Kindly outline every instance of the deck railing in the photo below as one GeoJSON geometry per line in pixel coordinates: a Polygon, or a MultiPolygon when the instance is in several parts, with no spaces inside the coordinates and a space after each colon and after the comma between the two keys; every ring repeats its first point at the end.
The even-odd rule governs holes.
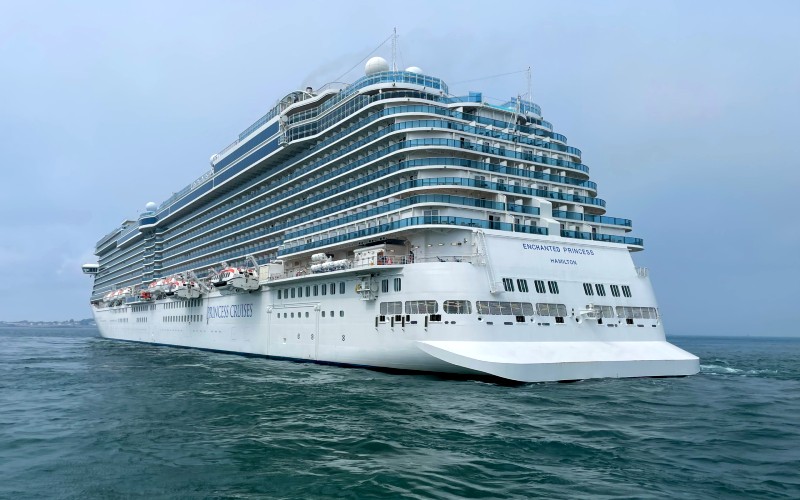
{"type": "Polygon", "coordinates": [[[316,272],[312,271],[310,266],[291,270],[283,273],[270,275],[266,281],[273,281],[286,279],[295,277],[318,276],[322,276],[335,271],[366,269],[372,269],[390,266],[419,264],[443,262],[466,263],[472,263],[476,256],[472,255],[448,255],[426,256],[422,257],[411,254],[404,255],[390,255],[368,260],[355,258],[347,259],[347,263],[336,269],[316,272]]]}

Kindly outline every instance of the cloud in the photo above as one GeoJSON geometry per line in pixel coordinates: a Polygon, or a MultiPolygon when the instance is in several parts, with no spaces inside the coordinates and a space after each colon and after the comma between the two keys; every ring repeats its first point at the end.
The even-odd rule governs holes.
{"type": "MultiPolygon", "coordinates": [[[[725,9],[705,3],[496,3],[489,15],[485,2],[436,3],[412,1],[393,11],[378,3],[333,8],[318,17],[299,15],[295,4],[195,5],[189,11],[181,4],[8,4],[0,21],[0,65],[7,70],[0,82],[3,191],[0,203],[0,267],[27,270],[25,281],[12,285],[0,282],[4,303],[0,319],[86,317],[91,279],[80,274],[80,264],[93,260],[86,250],[124,218],[135,217],[147,201],[162,201],[209,169],[207,160],[285,94],[307,84],[317,87],[356,65],[348,81],[361,75],[360,60],[398,26],[402,65],[418,65],[429,73],[456,82],[533,67],[533,91],[547,118],[581,150],[612,216],[632,218],[635,236],[645,236],[646,250],[633,258],[654,264],[658,295],[669,310],[674,334],[715,326],[736,333],[755,328],[755,322],[713,315],[745,300],[764,317],[779,317],[798,277],[798,268],[778,259],[800,253],[798,231],[791,223],[795,186],[800,185],[794,110],[800,109],[800,68],[794,63],[800,36],[794,21],[800,13],[799,3],[727,4],[725,9]],[[742,294],[758,276],[770,282],[770,294],[742,294]],[[46,310],[36,305],[44,289],[51,297],[46,310]],[[736,285],[739,274],[750,280],[736,285]]],[[[474,89],[501,99],[527,90],[524,75],[451,86],[456,93],[474,89]]],[[[391,57],[387,45],[380,55],[391,57]]]]}

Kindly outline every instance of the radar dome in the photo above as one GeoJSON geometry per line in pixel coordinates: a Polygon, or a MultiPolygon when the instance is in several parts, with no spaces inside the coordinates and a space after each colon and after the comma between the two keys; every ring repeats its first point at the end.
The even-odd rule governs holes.
{"type": "Polygon", "coordinates": [[[150,212],[154,212],[157,208],[157,204],[153,202],[148,202],[145,207],[145,210],[150,212]]]}
{"type": "Polygon", "coordinates": [[[389,64],[384,58],[376,56],[368,60],[365,66],[365,72],[367,76],[375,74],[380,72],[389,71],[389,64]]]}
{"type": "Polygon", "coordinates": [[[422,69],[418,67],[414,66],[411,66],[407,68],[404,71],[412,73],[420,74],[422,73],[422,69]]]}

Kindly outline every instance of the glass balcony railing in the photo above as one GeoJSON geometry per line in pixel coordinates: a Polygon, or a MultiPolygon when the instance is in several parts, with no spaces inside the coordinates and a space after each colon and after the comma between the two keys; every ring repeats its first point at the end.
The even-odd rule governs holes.
{"type": "Polygon", "coordinates": [[[279,256],[303,251],[355,239],[413,226],[426,225],[450,225],[477,228],[524,232],[530,234],[547,235],[547,229],[534,226],[527,226],[515,224],[460,217],[442,216],[420,216],[401,219],[393,222],[366,228],[313,242],[298,245],[279,251],[279,256]]]}
{"type": "MultiPolygon", "coordinates": [[[[284,198],[308,188],[311,184],[318,184],[349,171],[405,148],[429,145],[442,145],[461,148],[488,150],[492,149],[471,142],[442,139],[426,139],[422,140],[405,141],[385,148],[356,161],[346,164],[331,172],[303,184],[294,183],[293,187],[282,194],[277,198],[284,198]]],[[[517,175],[521,175],[559,182],[571,183],[592,189],[596,189],[596,184],[590,181],[583,181],[575,178],[556,176],[496,165],[483,163],[472,160],[457,159],[460,163],[452,163],[478,168],[517,175]]],[[[260,188],[261,192],[271,189],[275,189],[302,175],[331,161],[331,157],[326,157],[294,173],[276,180],[269,184],[260,188]]],[[[224,211],[232,208],[231,204],[225,204],[205,214],[195,221],[194,226],[224,211]]],[[[533,157],[532,160],[548,164],[559,164],[563,161],[540,157],[533,157]]],[[[240,188],[245,191],[254,187],[255,180],[240,188]]],[[[345,148],[335,156],[340,156],[349,152],[351,148],[345,148]]],[[[374,138],[368,137],[363,142],[371,142],[374,138]]],[[[179,225],[176,221],[171,227],[179,225]]],[[[501,150],[496,147],[498,155],[501,150]]],[[[273,197],[273,202],[279,200],[273,197]]]]}
{"type": "MultiPolygon", "coordinates": [[[[499,165],[452,157],[438,157],[405,161],[372,174],[358,178],[355,182],[359,185],[405,169],[423,166],[457,166],[490,172],[495,172],[580,186],[590,189],[596,189],[595,183],[568,177],[557,176],[499,165]]],[[[235,210],[243,210],[249,214],[293,196],[334,177],[353,170],[353,166],[348,164],[328,174],[304,183],[296,183],[294,187],[277,196],[249,202],[243,207],[235,210]]],[[[221,224],[240,218],[241,214],[229,215],[217,220],[212,228],[204,224],[214,217],[216,213],[209,213],[186,228],[191,232],[170,241],[173,245],[206,232],[221,224]]],[[[346,189],[326,190],[327,196],[352,188],[352,184],[348,183],[346,189]]],[[[307,193],[301,204],[306,205],[309,199],[307,193]]],[[[279,212],[271,212],[273,217],[279,212]]],[[[291,208],[286,211],[295,209],[291,208]]]]}
{"type": "MultiPolygon", "coordinates": [[[[333,97],[325,101],[319,106],[318,114],[348,98],[362,88],[372,85],[391,82],[418,85],[437,90],[441,90],[444,94],[448,94],[448,88],[441,79],[424,75],[402,71],[387,71],[365,76],[357,80],[333,97]]],[[[256,130],[276,116],[288,106],[284,103],[279,103],[268,112],[239,135],[240,141],[245,139],[256,130]]]]}
{"type": "MultiPolygon", "coordinates": [[[[501,230],[544,235],[548,234],[546,228],[460,217],[442,216],[422,216],[408,218],[364,228],[312,242],[299,244],[280,250],[277,254],[284,255],[300,252],[357,238],[374,235],[407,227],[431,224],[438,224],[501,230]]],[[[172,272],[200,267],[242,257],[247,254],[278,249],[280,242],[272,240],[260,244],[252,243],[243,248],[232,249],[225,252],[217,253],[200,260],[194,260],[183,258],[175,265],[167,266],[173,268],[172,272]]],[[[570,231],[561,231],[561,237],[599,241],[603,241],[638,246],[643,246],[643,239],[615,235],[570,231]]],[[[165,275],[170,273],[161,273],[165,275]]]]}
{"type": "MultiPolygon", "coordinates": [[[[355,206],[399,192],[416,187],[439,186],[460,186],[529,195],[601,206],[605,206],[605,201],[597,198],[561,193],[545,190],[458,177],[419,179],[403,182],[371,194],[365,199],[352,200],[318,212],[271,227],[266,233],[262,229],[261,235],[269,234],[355,206]]],[[[251,216],[237,226],[198,241],[193,242],[194,248],[206,242],[215,241],[237,231],[243,231],[256,225],[267,221],[272,218],[303,207],[363,184],[372,179],[366,178],[346,183],[314,196],[308,196],[294,204],[254,218],[251,216]]],[[[173,247],[163,253],[165,258],[186,251],[186,247],[173,247]]],[[[387,173],[378,172],[372,175],[375,179],[384,177],[387,173]]],[[[207,228],[210,232],[220,225],[207,228]]],[[[385,170],[396,170],[397,166],[385,170]]]]}
{"type": "MultiPolygon", "coordinates": [[[[400,106],[374,112],[355,124],[316,145],[310,150],[296,155],[275,167],[272,171],[279,170],[300,160],[301,156],[306,156],[349,134],[354,130],[382,117],[403,112],[429,112],[498,127],[517,129],[521,132],[547,137],[566,142],[566,137],[536,128],[523,126],[479,116],[465,114],[448,109],[434,106],[416,105],[418,106],[400,106]]],[[[365,101],[352,109],[342,110],[327,118],[330,122],[318,127],[322,130],[375,100],[399,97],[392,94],[408,94],[413,92],[388,92],[374,96],[358,96],[365,101]]],[[[548,143],[537,140],[530,143],[531,139],[517,134],[510,134],[503,132],[494,132],[491,137],[515,141],[522,141],[534,146],[565,151],[580,155],[580,151],[575,148],[548,143]]],[[[205,186],[205,181],[214,175],[212,171],[206,173],[199,179],[171,197],[159,206],[159,213],[168,208],[170,204],[196,189],[205,186]]],[[[532,160],[567,168],[574,168],[588,173],[588,168],[582,165],[562,160],[545,159],[541,157],[534,157],[532,160]]],[[[237,158],[257,147],[260,143],[251,141],[252,144],[243,147],[242,151],[237,151],[237,158]]],[[[224,168],[223,164],[231,159],[226,157],[222,162],[217,165],[221,172],[224,168]]],[[[260,160],[260,155],[247,159],[250,163],[260,160]]],[[[420,98],[430,98],[430,94],[418,93],[420,98]]]]}
{"type": "Polygon", "coordinates": [[[535,207],[503,203],[486,200],[450,195],[417,195],[395,202],[347,216],[340,217],[328,222],[315,225],[305,229],[286,233],[283,238],[287,240],[325,230],[334,227],[365,219],[396,210],[424,203],[437,203],[495,210],[508,210],[515,213],[521,213],[535,215],[539,215],[539,209],[535,207]]]}
{"type": "Polygon", "coordinates": [[[561,230],[561,236],[565,237],[588,240],[600,241],[625,244],[639,246],[643,246],[643,239],[639,238],[623,236],[598,233],[571,231],[573,230],[561,230]]]}
{"type": "MultiPolygon", "coordinates": [[[[400,106],[374,112],[355,124],[327,139],[315,145],[311,150],[302,152],[301,156],[307,156],[315,151],[323,148],[371,122],[383,117],[402,112],[434,112],[438,114],[456,113],[449,110],[432,106],[400,106]]],[[[372,134],[356,145],[351,146],[319,160],[299,170],[285,180],[290,180],[315,168],[319,165],[328,162],[389,133],[396,129],[385,129],[376,134],[372,134]]],[[[588,173],[588,166],[563,160],[559,160],[536,155],[526,154],[524,160],[550,165],[579,170],[588,173]]],[[[248,190],[256,184],[263,181],[263,177],[274,171],[278,171],[298,162],[300,158],[296,155],[273,167],[269,172],[241,187],[244,191],[248,190]]],[[[175,195],[166,202],[161,204],[161,208],[167,207],[171,201],[178,199],[188,191],[188,187],[175,195]]],[[[171,223],[173,227],[180,224],[185,219],[191,218],[191,214],[171,223]]],[[[260,156],[248,158],[250,163],[259,160],[260,156]]],[[[203,183],[195,183],[199,188],[206,185],[203,183]]],[[[210,200],[206,205],[214,204],[215,200],[210,200]]],[[[464,115],[465,119],[469,118],[468,114],[464,115]]],[[[495,123],[497,120],[488,120],[495,123]]],[[[208,177],[204,175],[203,180],[208,177]]]]}
{"type": "Polygon", "coordinates": [[[140,241],[123,249],[119,249],[114,254],[102,256],[99,263],[102,266],[114,265],[118,262],[128,259],[134,255],[140,255],[144,244],[144,240],[140,240],[140,241]]]}
{"type": "Polygon", "coordinates": [[[600,223],[618,225],[629,227],[632,227],[632,222],[630,219],[626,219],[588,214],[584,214],[573,212],[554,210],[552,213],[553,217],[562,218],[573,220],[579,220],[600,223]]]}

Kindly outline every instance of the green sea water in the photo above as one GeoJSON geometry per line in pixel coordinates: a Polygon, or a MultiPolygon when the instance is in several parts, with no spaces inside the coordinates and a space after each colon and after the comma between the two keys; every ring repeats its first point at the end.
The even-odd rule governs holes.
{"type": "Polygon", "coordinates": [[[245,357],[200,351],[117,342],[99,338],[95,329],[0,329],[0,498],[299,498],[662,498],[800,498],[800,339],[678,337],[670,340],[702,358],[702,373],[688,378],[615,380],[513,385],[421,375],[389,374],[375,371],[245,357]]]}

